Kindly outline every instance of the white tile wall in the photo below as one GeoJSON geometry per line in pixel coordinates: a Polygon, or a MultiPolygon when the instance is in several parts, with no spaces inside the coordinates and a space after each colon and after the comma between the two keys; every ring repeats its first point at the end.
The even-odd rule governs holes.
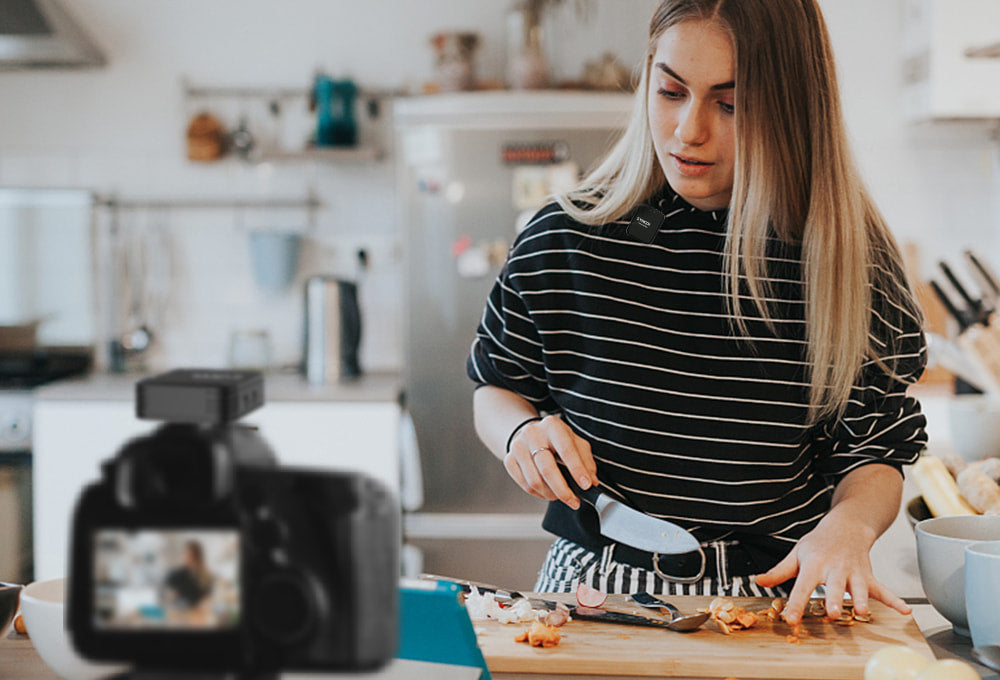
{"type": "MultiPolygon", "coordinates": [[[[126,198],[167,197],[255,198],[304,196],[311,188],[323,200],[295,286],[279,296],[255,289],[246,236],[255,227],[305,228],[304,214],[294,212],[174,211],[129,216],[124,225],[165,224],[172,244],[173,277],[169,307],[154,360],[158,365],[224,364],[232,329],[263,328],[271,334],[278,363],[298,361],[301,323],[301,280],[310,273],[353,274],[353,252],[361,245],[372,251],[372,265],[360,289],[366,324],[362,354],[368,368],[394,368],[401,363],[399,236],[394,214],[393,168],[386,119],[362,126],[362,138],[381,141],[390,151],[386,160],[363,165],[283,164],[269,169],[227,161],[199,166],[183,159],[185,122],[202,107],[210,108],[232,127],[246,114],[253,130],[266,144],[298,145],[308,134],[312,121],[302,101],[285,101],[279,126],[259,101],[183,100],[181,79],[202,85],[306,88],[317,66],[375,88],[418,87],[432,77],[433,61],[428,37],[438,29],[472,29],[482,34],[477,67],[482,78],[502,78],[505,46],[504,17],[509,1],[381,0],[246,0],[237,4],[182,0],[76,0],[66,5],[108,54],[109,66],[96,71],[0,73],[0,185],[85,187],[126,198]]],[[[845,111],[863,170],[900,240],[920,240],[928,259],[975,245],[1000,264],[996,147],[984,126],[909,128],[900,123],[898,73],[900,0],[822,0],[838,56],[845,111]]],[[[560,77],[576,76],[584,62],[612,50],[630,65],[639,60],[653,0],[576,0],[562,4],[545,29],[560,51],[552,56],[553,71],[560,77]]]]}

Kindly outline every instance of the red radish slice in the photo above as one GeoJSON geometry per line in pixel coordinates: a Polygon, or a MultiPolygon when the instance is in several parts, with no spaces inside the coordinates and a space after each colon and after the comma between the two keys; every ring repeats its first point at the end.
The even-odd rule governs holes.
{"type": "Polygon", "coordinates": [[[581,581],[578,585],[576,592],[577,601],[580,606],[585,607],[596,608],[603,604],[607,597],[606,593],[596,589],[581,581]]]}

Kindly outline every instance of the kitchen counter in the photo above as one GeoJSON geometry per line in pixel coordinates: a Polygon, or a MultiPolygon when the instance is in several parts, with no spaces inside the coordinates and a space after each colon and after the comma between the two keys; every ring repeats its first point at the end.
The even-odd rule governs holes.
{"type": "MultiPolygon", "coordinates": [[[[367,373],[355,381],[319,386],[309,384],[303,376],[297,374],[269,373],[264,374],[265,388],[265,402],[396,402],[402,383],[401,374],[393,372],[367,373]]],[[[82,378],[60,381],[38,388],[35,394],[36,399],[51,401],[133,401],[136,381],[154,374],[118,374],[94,373],[82,378]]]]}
{"type": "MultiPolygon", "coordinates": [[[[973,662],[970,653],[971,645],[968,640],[954,635],[946,621],[928,605],[915,605],[913,617],[936,658],[957,658],[972,664],[983,679],[990,680],[1000,680],[1000,675],[973,662]]],[[[57,676],[45,666],[32,644],[29,637],[11,632],[7,640],[0,641],[0,679],[21,680],[59,680],[57,676]]],[[[334,676],[313,674],[282,674],[288,680],[308,680],[312,678],[336,678],[340,680],[362,679],[367,680],[392,680],[421,677],[433,677],[439,680],[474,680],[476,674],[473,669],[438,665],[422,664],[418,662],[397,660],[379,672],[365,675],[338,674],[334,676]]],[[[492,676],[497,680],[537,680],[544,676],[533,674],[493,672],[492,676]]],[[[547,676],[557,680],[595,680],[593,675],[553,675],[547,676]]]]}

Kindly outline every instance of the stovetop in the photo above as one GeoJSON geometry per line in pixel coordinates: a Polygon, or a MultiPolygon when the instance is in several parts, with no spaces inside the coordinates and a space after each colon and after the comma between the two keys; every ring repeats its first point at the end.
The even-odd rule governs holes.
{"type": "Polygon", "coordinates": [[[0,351],[0,390],[20,390],[29,389],[43,385],[58,379],[81,375],[90,370],[93,362],[93,350],[89,347],[40,347],[32,350],[22,351],[0,351]]]}

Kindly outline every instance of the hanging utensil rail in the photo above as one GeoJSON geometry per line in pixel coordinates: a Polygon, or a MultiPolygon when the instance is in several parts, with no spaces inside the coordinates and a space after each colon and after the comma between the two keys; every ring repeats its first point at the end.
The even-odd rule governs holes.
{"type": "Polygon", "coordinates": [[[229,199],[195,198],[131,199],[121,199],[113,196],[99,197],[95,200],[95,205],[115,211],[144,210],[192,210],[215,209],[240,210],[249,209],[303,209],[311,211],[322,207],[322,201],[311,191],[305,198],[295,199],[229,199]]]}

